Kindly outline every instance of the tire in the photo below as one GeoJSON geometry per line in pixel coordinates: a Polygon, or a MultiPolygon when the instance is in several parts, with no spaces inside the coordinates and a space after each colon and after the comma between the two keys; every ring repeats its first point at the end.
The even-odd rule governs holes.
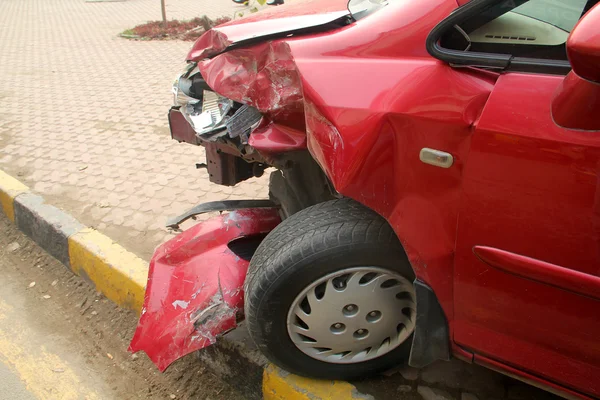
{"type": "Polygon", "coordinates": [[[411,289],[414,274],[399,240],[387,222],[373,211],[350,199],[340,199],[322,203],[305,209],[285,220],[263,239],[251,261],[245,284],[245,314],[251,337],[268,359],[277,365],[295,374],[316,378],[350,380],[364,378],[386,370],[407,360],[412,342],[412,330],[406,333],[411,335],[395,348],[380,356],[358,362],[327,362],[308,355],[295,345],[288,330],[288,318],[292,313],[291,308],[311,285],[336,273],[360,266],[376,267],[404,277],[411,289]]]}

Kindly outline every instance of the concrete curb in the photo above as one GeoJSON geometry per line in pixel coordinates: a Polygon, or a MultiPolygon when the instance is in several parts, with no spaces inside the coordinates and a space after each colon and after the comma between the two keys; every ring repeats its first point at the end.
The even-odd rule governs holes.
{"type": "MultiPolygon", "coordinates": [[[[143,304],[148,272],[148,266],[146,262],[94,229],[88,228],[67,213],[45,202],[42,197],[31,192],[28,187],[0,170],[0,208],[17,227],[45,250],[74,272],[95,285],[96,289],[117,305],[140,312],[143,304]]],[[[368,395],[360,394],[354,386],[345,382],[321,381],[299,377],[288,373],[267,362],[248,339],[227,335],[215,345],[200,352],[199,357],[213,367],[216,373],[233,386],[244,391],[248,398],[279,400],[373,399],[368,395]]]]}
{"type": "Polygon", "coordinates": [[[0,201],[3,210],[10,220],[14,222],[21,231],[31,238],[41,247],[71,270],[94,284],[98,290],[117,305],[138,311],[142,308],[148,272],[148,264],[141,259],[123,248],[104,235],[85,226],[68,214],[52,205],[46,204],[43,198],[31,192],[29,188],[0,170],[0,201]]]}

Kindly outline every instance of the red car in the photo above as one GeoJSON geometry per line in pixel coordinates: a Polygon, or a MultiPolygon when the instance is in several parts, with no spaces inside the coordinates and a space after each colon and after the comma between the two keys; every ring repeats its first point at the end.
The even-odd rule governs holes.
{"type": "Polygon", "coordinates": [[[350,380],[379,372],[405,361],[416,367],[455,357],[509,374],[567,397],[588,398],[600,396],[600,7],[595,0],[354,0],[302,0],[214,28],[197,40],[187,58],[188,65],[173,87],[175,104],[168,115],[173,139],[206,147],[206,166],[211,182],[231,186],[249,178],[270,172],[270,199],[205,203],[168,222],[174,228],[192,216],[209,211],[231,211],[195,225],[158,248],[152,259],[145,306],[130,349],[146,351],[162,371],[178,357],[211,344],[244,316],[253,340],[272,362],[298,375],[350,380]]]}

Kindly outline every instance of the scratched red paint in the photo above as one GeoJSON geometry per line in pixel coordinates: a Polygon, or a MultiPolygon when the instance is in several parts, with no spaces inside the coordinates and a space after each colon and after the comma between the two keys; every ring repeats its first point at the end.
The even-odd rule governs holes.
{"type": "Polygon", "coordinates": [[[269,208],[239,210],[210,219],[196,225],[163,244],[157,249],[151,261],[144,305],[139,323],[129,348],[133,352],[144,350],[162,372],[175,360],[191,352],[213,344],[217,336],[236,326],[236,314],[243,312],[243,285],[249,262],[238,257],[226,245],[234,239],[266,233],[273,229],[280,221],[278,210],[269,208]]]}
{"type": "Polygon", "coordinates": [[[200,70],[208,85],[218,93],[233,100],[253,106],[265,114],[285,119],[289,114],[302,113],[303,106],[300,79],[294,62],[291,57],[287,43],[280,41],[275,41],[257,45],[251,48],[234,49],[214,58],[201,61],[198,65],[200,70]]]}

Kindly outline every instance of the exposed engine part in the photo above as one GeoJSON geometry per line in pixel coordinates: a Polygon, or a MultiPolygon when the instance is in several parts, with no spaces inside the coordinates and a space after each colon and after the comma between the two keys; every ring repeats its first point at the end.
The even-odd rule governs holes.
{"type": "Polygon", "coordinates": [[[214,146],[205,146],[206,150],[207,170],[209,174],[209,179],[211,182],[227,186],[233,186],[240,182],[252,177],[257,177],[261,176],[268,165],[257,162],[249,162],[237,156],[226,153],[214,146]]]}
{"type": "Polygon", "coordinates": [[[286,153],[282,158],[277,160],[274,166],[279,169],[271,173],[269,185],[269,197],[276,204],[281,207],[283,217],[286,218],[307,207],[340,197],[335,191],[333,187],[320,167],[314,160],[308,151],[286,153]]]}

